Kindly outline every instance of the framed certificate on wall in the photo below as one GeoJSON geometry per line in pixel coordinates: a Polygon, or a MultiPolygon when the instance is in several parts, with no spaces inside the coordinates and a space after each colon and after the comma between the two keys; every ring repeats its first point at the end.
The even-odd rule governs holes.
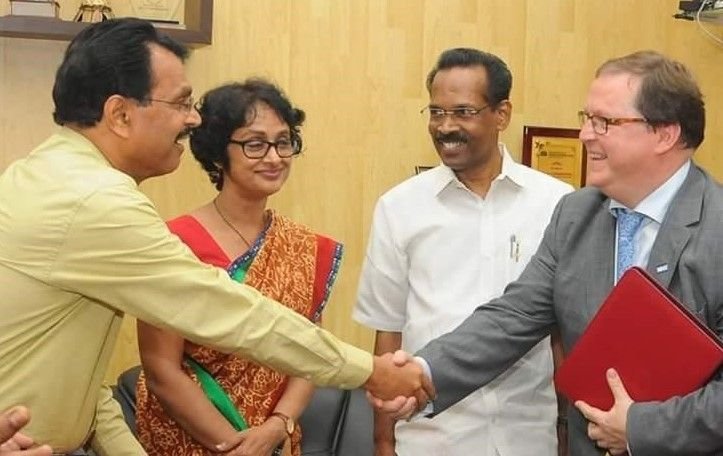
{"type": "Polygon", "coordinates": [[[586,165],[586,155],[583,143],[578,139],[579,129],[557,128],[530,126],[524,126],[523,139],[523,149],[522,162],[526,165],[566,182],[578,189],[585,185],[586,165]]]}
{"type": "Polygon", "coordinates": [[[184,0],[129,0],[132,16],[138,17],[152,21],[169,22],[182,23],[183,19],[183,13],[184,0]]]}

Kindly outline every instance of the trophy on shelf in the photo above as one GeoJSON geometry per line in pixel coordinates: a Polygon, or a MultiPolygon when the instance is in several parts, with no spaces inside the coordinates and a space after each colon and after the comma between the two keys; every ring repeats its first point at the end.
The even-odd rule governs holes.
{"type": "Polygon", "coordinates": [[[56,18],[59,18],[59,4],[53,0],[10,0],[10,14],[13,16],[30,16],[56,18]]]}
{"type": "Polygon", "coordinates": [[[115,17],[110,7],[105,0],[82,0],[79,9],[74,18],[73,21],[78,22],[101,22],[115,17]]]}

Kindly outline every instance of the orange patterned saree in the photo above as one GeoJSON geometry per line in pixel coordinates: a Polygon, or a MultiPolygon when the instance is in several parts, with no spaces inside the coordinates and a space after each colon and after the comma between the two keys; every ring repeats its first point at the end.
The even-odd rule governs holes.
{"type": "MultiPolygon", "coordinates": [[[[291,308],[315,322],[319,320],[337,273],[342,253],[342,245],[333,240],[314,233],[307,228],[270,211],[269,224],[247,252],[235,260],[230,260],[203,226],[192,216],[182,216],[169,222],[169,228],[187,244],[201,261],[226,269],[233,279],[248,284],[267,296],[291,308]]],[[[184,350],[210,373],[222,387],[251,427],[261,425],[273,411],[286,386],[287,376],[252,362],[186,341],[184,350]]],[[[137,422],[139,439],[149,455],[199,455],[212,454],[197,442],[166,415],[157,398],[147,391],[145,377],[141,375],[137,387],[137,422]]],[[[301,431],[298,427],[291,439],[293,456],[300,456],[301,431]]],[[[184,363],[184,371],[198,383],[195,373],[184,363]]]]}

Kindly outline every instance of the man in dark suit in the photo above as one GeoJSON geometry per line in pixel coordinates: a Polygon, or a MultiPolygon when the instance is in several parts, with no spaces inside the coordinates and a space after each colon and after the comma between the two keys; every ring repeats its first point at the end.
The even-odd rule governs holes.
{"type": "MultiPolygon", "coordinates": [[[[479,308],[455,330],[435,340],[418,352],[417,362],[426,363],[439,395],[432,405],[433,413],[440,413],[476,389],[494,379],[558,325],[567,351],[575,344],[624,269],[632,265],[643,266],[719,336],[723,336],[723,279],[720,266],[723,261],[723,192],[720,186],[691,160],[704,135],[705,113],[701,92],[686,67],[654,52],[640,52],[605,62],[597,71],[581,115],[581,136],[588,153],[587,187],[561,198],[539,248],[521,277],[506,288],[504,295],[479,308]],[[629,218],[637,218],[631,239],[624,241],[622,223],[629,218]]],[[[633,402],[616,372],[611,369],[606,376],[616,401],[610,410],[599,410],[578,401],[569,413],[570,454],[577,456],[629,453],[633,456],[698,455],[722,455],[723,446],[723,371],[694,393],[660,402],[633,402]]],[[[411,400],[376,403],[384,409],[404,415],[415,403],[411,400]]],[[[397,353],[398,362],[404,362],[405,355],[397,353]]]]}

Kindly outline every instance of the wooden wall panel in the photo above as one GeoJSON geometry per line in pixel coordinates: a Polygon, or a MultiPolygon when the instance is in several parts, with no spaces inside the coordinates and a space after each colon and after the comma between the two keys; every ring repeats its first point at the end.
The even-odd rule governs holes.
{"type": "MultiPolygon", "coordinates": [[[[323,324],[344,339],[370,349],[373,334],[350,321],[350,315],[374,204],[380,193],[413,174],[413,166],[438,162],[427,135],[425,119],[417,112],[428,102],[423,80],[440,52],[448,47],[471,46],[488,50],[504,58],[513,70],[513,119],[503,138],[518,159],[521,153],[522,125],[576,127],[576,112],[584,103],[586,90],[596,67],[607,58],[644,48],[657,49],[683,61],[695,72],[706,96],[708,115],[707,138],[696,159],[719,178],[723,178],[723,163],[715,151],[723,147],[723,132],[715,126],[723,113],[723,87],[720,83],[723,48],[702,34],[694,23],[674,20],[677,0],[445,0],[215,0],[213,45],[195,49],[187,67],[197,95],[222,82],[253,76],[268,77],[280,84],[308,115],[304,129],[305,153],[296,160],[290,180],[271,204],[280,211],[346,243],[343,267],[323,324]]],[[[54,72],[66,43],[0,38],[0,169],[24,154],[52,131],[50,90],[54,72]]],[[[165,218],[180,214],[210,199],[214,190],[188,153],[178,172],[142,184],[165,218]]],[[[137,360],[132,321],[123,330],[108,379],[137,360]]],[[[72,15],[79,1],[64,0],[63,15],[72,15]]],[[[719,36],[723,35],[723,26],[707,25],[719,36]]]]}

